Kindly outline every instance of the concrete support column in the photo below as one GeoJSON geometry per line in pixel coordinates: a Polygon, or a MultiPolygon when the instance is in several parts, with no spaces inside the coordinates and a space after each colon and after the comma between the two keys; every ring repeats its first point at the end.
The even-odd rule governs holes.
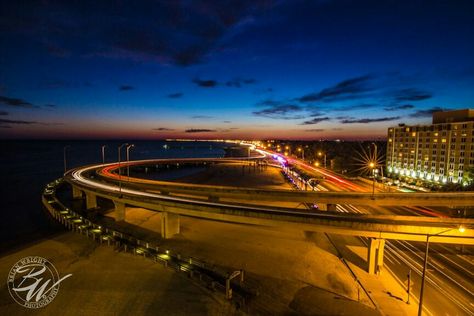
{"type": "Polygon", "coordinates": [[[82,196],[82,191],[77,188],[74,186],[72,186],[72,194],[74,199],[82,199],[83,195],[82,196]]]}
{"type": "Polygon", "coordinates": [[[166,239],[170,238],[174,235],[180,233],[180,218],[179,214],[172,213],[166,212],[162,212],[161,217],[161,234],[162,238],[166,239]]]}
{"type": "Polygon", "coordinates": [[[114,201],[115,209],[115,220],[118,221],[125,221],[125,215],[126,217],[125,210],[125,204],[121,202],[114,201]]]}
{"type": "Polygon", "coordinates": [[[338,210],[336,208],[336,204],[331,204],[321,203],[316,204],[318,205],[318,209],[324,211],[334,211],[338,210]]]}
{"type": "Polygon", "coordinates": [[[385,243],[385,239],[375,238],[369,238],[367,264],[368,262],[368,273],[375,274],[381,270],[383,266],[384,249],[385,243]]]}
{"type": "Polygon", "coordinates": [[[86,207],[88,210],[91,209],[97,208],[97,197],[96,195],[92,193],[86,192],[86,207]]]}

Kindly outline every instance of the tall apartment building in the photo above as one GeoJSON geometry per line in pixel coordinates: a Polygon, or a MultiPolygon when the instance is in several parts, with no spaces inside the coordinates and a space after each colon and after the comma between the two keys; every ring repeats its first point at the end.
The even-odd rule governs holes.
{"type": "Polygon", "coordinates": [[[474,167],[474,110],[469,109],[451,111],[435,112],[433,116],[433,121],[431,125],[415,126],[406,126],[401,124],[397,127],[389,127],[388,132],[386,161],[387,171],[392,175],[400,175],[411,178],[440,183],[467,183],[468,169],[474,167]]]}

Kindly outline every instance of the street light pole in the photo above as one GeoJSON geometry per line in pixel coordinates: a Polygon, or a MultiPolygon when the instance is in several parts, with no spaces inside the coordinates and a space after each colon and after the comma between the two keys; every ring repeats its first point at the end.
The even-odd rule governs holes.
{"type": "Polygon", "coordinates": [[[373,158],[375,162],[376,164],[378,160],[377,157],[377,144],[373,142],[372,141],[372,145],[374,145],[374,158],[373,158]]]}
{"type": "Polygon", "coordinates": [[[101,149],[102,155],[102,163],[105,164],[105,147],[106,149],[107,145],[102,145],[101,149]]]}
{"type": "Polygon", "coordinates": [[[128,144],[129,143],[124,143],[119,146],[118,147],[118,164],[119,182],[119,192],[121,195],[121,189],[122,185],[121,180],[121,150],[123,146],[127,146],[128,144]]]}
{"type": "Polygon", "coordinates": [[[131,145],[127,145],[126,150],[127,166],[127,176],[129,182],[129,152],[130,148],[132,148],[136,146],[133,144],[129,144],[131,145]]]}
{"type": "Polygon", "coordinates": [[[298,148],[298,151],[302,152],[302,160],[304,160],[304,148],[300,148],[302,147],[298,148]]]}
{"type": "Polygon", "coordinates": [[[375,192],[375,169],[376,171],[378,161],[377,156],[377,144],[374,142],[372,142],[372,145],[374,145],[374,150],[373,163],[371,163],[372,167],[373,179],[373,191],[372,193],[374,196],[375,192]]]}
{"type": "Polygon", "coordinates": [[[63,152],[63,156],[64,170],[64,174],[65,174],[67,170],[67,166],[66,151],[67,148],[71,148],[70,147],[69,145],[65,146],[64,145],[63,152]]]}
{"type": "Polygon", "coordinates": [[[318,155],[319,157],[323,156],[324,160],[324,168],[327,168],[327,166],[326,153],[323,154],[322,152],[318,152],[318,155]]]}
{"type": "Polygon", "coordinates": [[[426,270],[428,261],[429,247],[429,239],[430,235],[428,234],[427,233],[426,243],[424,260],[424,264],[422,274],[422,279],[420,292],[419,307],[418,312],[418,316],[421,316],[422,314],[423,297],[424,291],[425,280],[426,274],[426,270]]]}
{"type": "Polygon", "coordinates": [[[375,169],[372,169],[373,177],[373,186],[372,195],[376,194],[375,193],[375,169]]]}
{"type": "Polygon", "coordinates": [[[372,160],[369,164],[369,168],[372,170],[373,182],[372,192],[372,196],[374,196],[375,192],[375,172],[376,162],[375,164],[372,160]]]}
{"type": "MultiPolygon", "coordinates": [[[[421,283],[420,296],[419,301],[418,316],[422,316],[423,302],[424,287],[425,283],[426,273],[428,261],[429,251],[429,239],[430,237],[440,235],[452,230],[456,228],[450,228],[450,229],[445,230],[440,232],[436,234],[427,234],[425,252],[424,258],[424,262],[422,274],[422,279],[421,283]]],[[[464,232],[464,227],[460,225],[457,229],[462,233],[464,232]]]]}

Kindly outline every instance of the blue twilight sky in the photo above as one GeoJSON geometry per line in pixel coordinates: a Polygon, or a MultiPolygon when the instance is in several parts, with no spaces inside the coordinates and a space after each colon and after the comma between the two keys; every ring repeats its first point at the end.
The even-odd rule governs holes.
{"type": "Polygon", "coordinates": [[[388,126],[400,123],[417,124],[430,122],[433,110],[474,108],[474,1],[330,1],[87,1],[0,1],[0,138],[177,138],[280,138],[303,139],[369,139],[383,137],[388,126]]]}

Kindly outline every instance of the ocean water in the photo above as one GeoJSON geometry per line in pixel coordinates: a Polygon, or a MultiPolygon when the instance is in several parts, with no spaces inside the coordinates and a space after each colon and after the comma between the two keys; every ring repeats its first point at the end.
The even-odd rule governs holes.
{"type": "MultiPolygon", "coordinates": [[[[2,140],[0,144],[0,195],[1,199],[0,208],[1,215],[0,226],[0,254],[30,242],[34,242],[63,231],[61,226],[49,218],[43,210],[41,202],[41,194],[44,187],[47,183],[62,176],[64,169],[63,148],[67,145],[66,154],[67,169],[74,167],[102,162],[101,146],[106,144],[105,157],[105,162],[115,162],[118,158],[118,146],[124,142],[114,141],[59,141],[17,140],[2,140]]],[[[130,160],[161,158],[187,158],[198,157],[202,158],[223,157],[225,153],[225,148],[231,144],[212,142],[206,142],[140,141],[130,142],[136,146],[130,150],[130,160]]],[[[122,160],[125,160],[125,148],[122,148],[122,160]]]]}

